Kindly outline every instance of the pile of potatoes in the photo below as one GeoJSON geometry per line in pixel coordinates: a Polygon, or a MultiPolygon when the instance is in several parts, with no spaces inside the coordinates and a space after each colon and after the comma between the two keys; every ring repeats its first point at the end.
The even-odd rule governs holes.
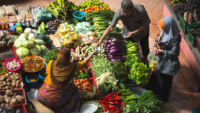
{"type": "Polygon", "coordinates": [[[14,93],[10,90],[6,90],[4,97],[3,95],[0,95],[0,103],[1,107],[10,106],[19,104],[24,102],[25,100],[25,98],[20,95],[16,95],[16,93],[14,93]]]}
{"type": "Polygon", "coordinates": [[[22,80],[20,78],[20,74],[13,72],[9,72],[4,75],[1,75],[0,78],[0,90],[17,89],[19,89],[21,86],[21,82],[22,80]]]}

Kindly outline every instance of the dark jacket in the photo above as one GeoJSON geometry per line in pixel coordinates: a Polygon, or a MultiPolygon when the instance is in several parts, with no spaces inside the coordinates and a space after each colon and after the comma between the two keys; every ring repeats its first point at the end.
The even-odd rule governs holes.
{"type": "MultiPolygon", "coordinates": [[[[164,74],[170,75],[172,76],[176,74],[176,73],[180,68],[180,63],[178,57],[180,53],[180,45],[181,37],[182,36],[178,35],[176,36],[172,39],[169,41],[164,43],[160,43],[161,48],[163,51],[163,53],[159,54],[159,59],[157,63],[157,70],[164,74]]],[[[159,33],[155,41],[154,47],[156,47],[158,40],[159,33]]]]}

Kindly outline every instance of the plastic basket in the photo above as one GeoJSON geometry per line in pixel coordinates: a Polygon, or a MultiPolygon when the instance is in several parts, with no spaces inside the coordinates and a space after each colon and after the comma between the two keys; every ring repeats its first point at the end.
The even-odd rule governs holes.
{"type": "Polygon", "coordinates": [[[39,73],[40,82],[43,83],[44,83],[44,79],[46,78],[45,71],[46,73],[46,68],[43,68],[39,73]],[[43,76],[41,75],[45,75],[45,77],[43,76]]]}
{"type": "Polygon", "coordinates": [[[200,53],[200,36],[198,36],[197,39],[197,48],[200,53]]]}
{"type": "MultiPolygon", "coordinates": [[[[21,76],[20,72],[16,72],[20,75],[21,83],[21,87],[18,89],[13,89],[11,90],[16,90],[23,89],[24,85],[23,80],[21,76]]],[[[1,91],[6,91],[4,90],[0,90],[1,91]]],[[[1,74],[0,76],[2,76],[1,74]]]]}
{"type": "MultiPolygon", "coordinates": [[[[187,36],[189,40],[193,47],[197,47],[197,39],[196,41],[197,37],[193,37],[195,36],[191,33],[187,33],[187,36]]],[[[189,31],[191,29],[200,28],[200,25],[193,25],[191,26],[187,26],[187,31],[189,31]]]]}
{"type": "Polygon", "coordinates": [[[85,12],[81,11],[76,11],[73,13],[73,17],[77,19],[77,20],[81,20],[86,16],[85,12]],[[77,14],[84,15],[82,17],[78,17],[74,15],[77,14]]]}
{"type": "Polygon", "coordinates": [[[16,58],[9,58],[7,59],[6,59],[4,63],[4,67],[9,71],[14,72],[20,70],[21,66],[22,66],[21,61],[16,58]],[[9,61],[12,61],[15,60],[18,62],[19,62],[20,65],[17,69],[13,70],[7,68],[7,66],[6,66],[9,61]]]}
{"type": "MultiPolygon", "coordinates": [[[[4,51],[8,51],[9,50],[14,52],[14,58],[18,58],[17,54],[16,53],[15,47],[13,45],[9,45],[11,46],[0,47],[0,52],[4,51]]],[[[5,59],[0,59],[1,60],[7,60],[5,59]]]]}
{"type": "MultiPolygon", "coordinates": [[[[179,16],[180,26],[184,34],[185,33],[186,35],[187,27],[189,26],[196,25],[200,25],[200,23],[194,23],[189,25],[185,23],[184,18],[183,19],[184,12],[180,13],[179,16]]],[[[197,15],[199,15],[200,13],[199,9],[197,12],[197,15]]],[[[188,11],[188,13],[195,13],[192,11],[188,11]]],[[[199,17],[200,19],[200,16],[199,17]]]]}
{"type": "Polygon", "coordinates": [[[26,76],[26,81],[28,85],[32,88],[33,88],[37,87],[39,80],[39,73],[31,73],[26,76]],[[33,82],[29,81],[29,79],[37,79],[37,80],[33,82]]]}
{"type": "MultiPolygon", "coordinates": [[[[17,105],[10,106],[8,107],[13,107],[24,104],[25,106],[26,104],[26,95],[24,89],[20,89],[18,90],[12,90],[13,93],[16,93],[16,95],[20,95],[25,98],[25,99],[24,103],[17,104],[17,105]]],[[[0,95],[5,95],[5,91],[0,91],[0,95]]],[[[7,108],[5,107],[0,107],[3,108],[7,108]]]]}

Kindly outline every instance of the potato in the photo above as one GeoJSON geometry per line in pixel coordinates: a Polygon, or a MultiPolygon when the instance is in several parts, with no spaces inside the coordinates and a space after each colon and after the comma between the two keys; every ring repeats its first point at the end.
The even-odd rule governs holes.
{"type": "Polygon", "coordinates": [[[14,75],[16,75],[16,72],[11,73],[14,75]]]}
{"type": "Polygon", "coordinates": [[[11,99],[10,103],[11,107],[13,105],[19,104],[18,103],[17,99],[11,99]]]}
{"type": "Polygon", "coordinates": [[[4,102],[5,101],[4,96],[0,95],[0,103],[4,102]]]}
{"type": "Polygon", "coordinates": [[[17,80],[21,78],[19,76],[15,76],[15,80],[17,80]]]}
{"type": "Polygon", "coordinates": [[[5,106],[9,106],[9,104],[5,104],[5,106]]]}
{"type": "Polygon", "coordinates": [[[23,103],[25,100],[25,98],[20,95],[17,95],[16,98],[17,99],[19,103],[23,103]]]}
{"type": "Polygon", "coordinates": [[[12,81],[11,86],[15,87],[13,86],[16,86],[15,82],[13,82],[12,81]]]}
{"type": "Polygon", "coordinates": [[[7,85],[6,81],[3,81],[3,84],[4,86],[7,85]]]}
{"type": "Polygon", "coordinates": [[[3,81],[7,78],[5,76],[1,76],[0,79],[0,81],[3,81]]]}
{"type": "Polygon", "coordinates": [[[16,73],[16,76],[20,76],[20,74],[18,73],[16,73]]]}
{"type": "Polygon", "coordinates": [[[12,75],[14,73],[12,72],[8,72],[8,74],[12,75]]]}
{"type": "Polygon", "coordinates": [[[11,99],[12,98],[6,95],[4,95],[4,97],[6,104],[9,104],[11,99]]]}
{"type": "Polygon", "coordinates": [[[7,82],[7,86],[10,86],[12,84],[9,82],[7,82]]]}
{"type": "Polygon", "coordinates": [[[10,90],[6,90],[6,95],[10,97],[13,96],[13,92],[10,90]]]}
{"type": "Polygon", "coordinates": [[[15,87],[14,89],[19,89],[15,87]]]}
{"type": "Polygon", "coordinates": [[[16,84],[16,88],[20,88],[22,86],[20,84],[16,84]]]}
{"type": "Polygon", "coordinates": [[[10,75],[7,73],[5,75],[6,78],[9,78],[10,75]]]}
{"type": "Polygon", "coordinates": [[[11,78],[9,79],[14,80],[14,77],[12,76],[9,77],[11,78]]]}
{"type": "Polygon", "coordinates": [[[5,89],[9,89],[9,87],[7,86],[5,86],[5,89]]]}
{"type": "Polygon", "coordinates": [[[4,107],[5,105],[5,103],[1,103],[1,107],[4,107]]]}
{"type": "Polygon", "coordinates": [[[18,80],[17,79],[16,84],[21,84],[21,82],[22,81],[18,80]]]}

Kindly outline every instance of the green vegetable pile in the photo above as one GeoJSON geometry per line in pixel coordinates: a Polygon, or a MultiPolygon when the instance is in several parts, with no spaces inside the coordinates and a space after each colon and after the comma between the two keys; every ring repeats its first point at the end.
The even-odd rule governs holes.
{"type": "Polygon", "coordinates": [[[126,104],[126,106],[124,108],[124,113],[160,113],[161,111],[159,107],[157,105],[161,104],[163,102],[159,100],[156,95],[153,95],[155,94],[151,91],[147,91],[140,96],[139,97],[134,104],[126,104]]]}
{"type": "Polygon", "coordinates": [[[51,3],[46,5],[49,6],[45,9],[49,12],[52,13],[53,16],[57,18],[55,19],[59,19],[64,21],[63,22],[67,19],[71,19],[73,18],[72,14],[73,16],[73,13],[79,9],[79,7],[73,4],[75,3],[71,2],[67,1],[69,0],[55,0],[55,2],[51,2],[51,3]]]}
{"type": "Polygon", "coordinates": [[[57,59],[57,55],[59,51],[58,49],[52,49],[52,50],[48,52],[45,56],[45,60],[44,58],[46,64],[48,64],[50,60],[56,60],[57,59]]]}
{"type": "Polygon", "coordinates": [[[39,26],[38,24],[38,28],[36,30],[37,34],[46,34],[47,33],[47,29],[48,27],[43,21],[39,26]]]}
{"type": "Polygon", "coordinates": [[[122,98],[124,104],[126,105],[135,104],[137,99],[137,96],[132,93],[129,89],[119,89],[118,92],[118,96],[119,94],[122,98]]]}
{"type": "Polygon", "coordinates": [[[115,76],[120,82],[125,83],[126,80],[127,82],[128,76],[127,78],[128,72],[127,67],[124,62],[117,60],[119,61],[113,61],[113,65],[112,65],[114,77],[115,76]]]}
{"type": "Polygon", "coordinates": [[[137,55],[139,51],[139,48],[137,43],[133,43],[132,41],[128,41],[127,45],[126,43],[124,49],[126,55],[133,54],[133,55],[137,55]]]}
{"type": "Polygon", "coordinates": [[[79,72],[75,73],[75,75],[74,76],[76,80],[78,79],[82,79],[89,78],[90,74],[90,69],[88,69],[83,72],[79,72]]]}
{"type": "Polygon", "coordinates": [[[108,72],[112,73],[113,68],[112,67],[109,63],[109,60],[104,56],[99,56],[101,57],[97,56],[96,57],[92,59],[91,64],[91,66],[95,74],[96,77],[97,75],[97,77],[104,73],[108,72]]]}
{"type": "Polygon", "coordinates": [[[52,44],[52,40],[51,42],[50,37],[44,34],[38,34],[37,37],[37,39],[40,39],[44,41],[44,45],[48,48],[50,48],[52,44]]]}
{"type": "Polygon", "coordinates": [[[99,85],[100,93],[102,95],[107,95],[111,93],[112,92],[117,92],[118,90],[116,85],[109,82],[104,82],[104,85],[103,83],[100,87],[99,85]]]}

